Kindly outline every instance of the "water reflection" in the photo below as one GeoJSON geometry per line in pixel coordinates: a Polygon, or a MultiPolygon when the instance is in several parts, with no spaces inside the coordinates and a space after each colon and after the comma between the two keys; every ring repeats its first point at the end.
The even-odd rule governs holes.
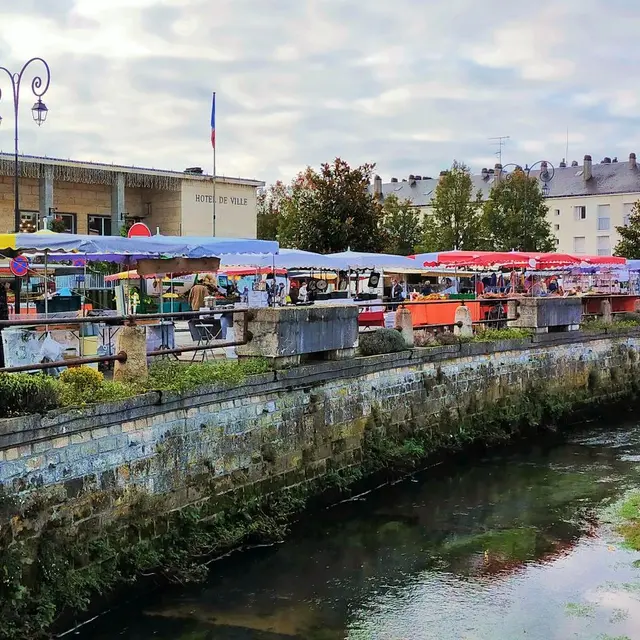
{"type": "Polygon", "coordinates": [[[94,640],[118,637],[133,640],[301,640],[386,640],[531,638],[541,639],[640,637],[640,570],[632,566],[640,555],[625,550],[599,525],[597,515],[602,506],[621,495],[629,487],[640,486],[640,429],[628,426],[613,430],[597,427],[554,448],[539,447],[524,453],[493,457],[473,465],[463,465],[403,483],[309,519],[295,537],[281,547],[259,550],[215,564],[207,587],[165,594],[125,620],[122,612],[82,632],[79,637],[94,640]]]}

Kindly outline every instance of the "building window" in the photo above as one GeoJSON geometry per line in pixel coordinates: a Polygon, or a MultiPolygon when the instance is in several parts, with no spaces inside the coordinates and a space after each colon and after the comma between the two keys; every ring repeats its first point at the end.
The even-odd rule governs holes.
{"type": "Polygon", "coordinates": [[[109,216],[90,215],[88,218],[88,229],[89,235],[98,235],[107,236],[111,235],[111,217],[109,216]]]}
{"type": "Polygon", "coordinates": [[[57,212],[53,215],[53,219],[50,225],[51,230],[58,232],[75,234],[77,229],[76,220],[76,214],[72,213],[61,213],[57,212]]]}
{"type": "Polygon", "coordinates": [[[554,212],[555,216],[560,216],[560,209],[555,209],[554,212]]]}
{"type": "Polygon", "coordinates": [[[37,231],[38,227],[39,213],[35,211],[21,211],[21,221],[19,231],[22,233],[32,233],[37,231]]]}
{"type": "Polygon", "coordinates": [[[579,254],[584,254],[585,252],[586,241],[584,236],[580,237],[574,237],[573,242],[573,247],[574,253],[579,254]]]}
{"type": "Polygon", "coordinates": [[[555,238],[555,245],[558,246],[559,246],[560,242],[561,241],[557,238],[555,238]]]}
{"type": "Polygon", "coordinates": [[[586,219],[587,215],[586,206],[575,206],[574,209],[574,215],[576,220],[582,220],[586,219]]]}
{"type": "Polygon", "coordinates": [[[602,256],[607,256],[611,255],[611,251],[610,236],[597,236],[597,255],[602,256]]]}
{"type": "Polygon", "coordinates": [[[623,226],[629,226],[630,222],[630,216],[628,215],[624,215],[623,218],[623,226]]]}
{"type": "Polygon", "coordinates": [[[607,205],[598,205],[598,209],[597,228],[600,231],[606,231],[610,230],[610,205],[606,204],[607,205]]]}
{"type": "Polygon", "coordinates": [[[560,225],[558,224],[554,224],[554,229],[555,231],[559,231],[560,229],[560,225]]]}

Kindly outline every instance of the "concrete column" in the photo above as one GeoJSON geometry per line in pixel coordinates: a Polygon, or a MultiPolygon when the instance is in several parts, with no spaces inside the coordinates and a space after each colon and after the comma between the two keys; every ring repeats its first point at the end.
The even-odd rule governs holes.
{"type": "Polygon", "coordinates": [[[398,308],[395,317],[395,327],[400,330],[400,332],[408,347],[413,348],[415,343],[412,319],[410,311],[405,308],[398,308]]]}
{"type": "Polygon", "coordinates": [[[117,354],[123,351],[127,354],[127,360],[123,363],[116,361],[114,364],[113,380],[117,382],[129,383],[139,381],[144,381],[148,376],[148,367],[146,349],[146,330],[144,326],[125,326],[120,329],[116,335],[116,341],[115,350],[117,354]]]}
{"type": "Polygon", "coordinates": [[[53,167],[45,165],[42,169],[42,173],[39,182],[39,218],[40,224],[39,228],[42,228],[44,219],[49,216],[50,209],[53,208],[53,167]]]}
{"type": "Polygon", "coordinates": [[[454,334],[463,337],[471,337],[473,334],[473,329],[471,315],[468,307],[461,305],[456,310],[454,320],[455,323],[454,328],[454,334]],[[459,327],[458,323],[461,323],[459,327]]]}
{"type": "Polygon", "coordinates": [[[124,225],[125,203],[125,185],[124,174],[120,173],[116,174],[112,185],[111,204],[112,235],[120,235],[121,230],[124,225]]]}

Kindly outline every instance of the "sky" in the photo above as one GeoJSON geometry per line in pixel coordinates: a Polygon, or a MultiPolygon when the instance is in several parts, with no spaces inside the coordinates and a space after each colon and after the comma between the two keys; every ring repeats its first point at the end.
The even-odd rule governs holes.
{"type": "MultiPolygon", "coordinates": [[[[30,85],[34,64],[26,72],[21,94],[20,145],[21,153],[177,170],[196,165],[211,173],[210,115],[212,91],[216,91],[217,174],[286,182],[307,165],[315,166],[339,156],[353,165],[372,162],[385,181],[413,174],[435,176],[457,159],[477,171],[498,161],[492,137],[507,136],[501,161],[530,165],[544,158],[557,165],[566,154],[568,129],[569,161],[591,154],[596,163],[606,156],[626,160],[630,152],[640,153],[640,67],[636,36],[640,31],[640,4],[631,0],[564,0],[553,2],[481,2],[465,0],[0,0],[0,65],[17,72],[31,56],[45,57],[51,68],[51,86],[43,98],[50,111],[46,124],[38,128],[28,112],[34,101],[30,85]]],[[[8,79],[0,76],[0,151],[13,150],[12,112],[8,79]]]]}

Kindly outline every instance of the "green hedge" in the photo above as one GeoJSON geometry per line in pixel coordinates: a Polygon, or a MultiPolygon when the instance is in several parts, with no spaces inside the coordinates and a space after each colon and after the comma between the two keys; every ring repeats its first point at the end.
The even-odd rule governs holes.
{"type": "Polygon", "coordinates": [[[35,375],[23,373],[9,374],[0,373],[0,419],[25,414],[42,413],[59,406],[59,382],[52,377],[41,374],[35,375]]]}

